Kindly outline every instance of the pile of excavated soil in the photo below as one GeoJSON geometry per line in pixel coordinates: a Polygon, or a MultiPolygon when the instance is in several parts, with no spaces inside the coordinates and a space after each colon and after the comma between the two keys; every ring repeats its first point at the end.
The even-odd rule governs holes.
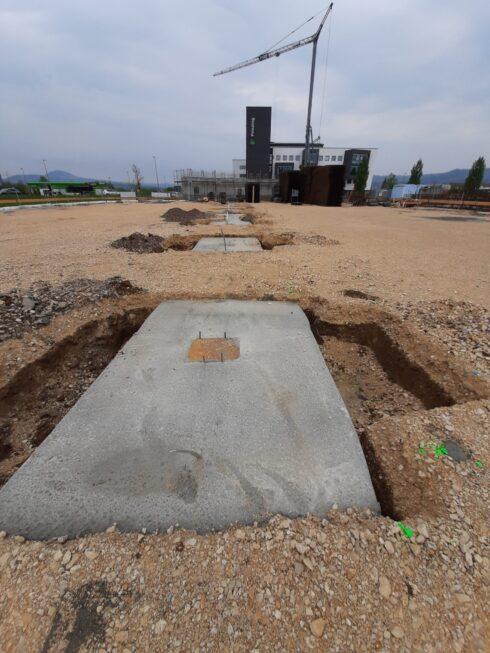
{"type": "Polygon", "coordinates": [[[195,208],[187,211],[177,207],[173,207],[161,216],[166,222],[176,222],[182,225],[193,225],[198,221],[209,220],[209,214],[195,208]]]}
{"type": "Polygon", "coordinates": [[[119,277],[112,277],[102,281],[90,279],[78,279],[55,286],[43,281],[35,282],[25,291],[15,288],[5,293],[0,293],[0,342],[13,338],[20,338],[27,331],[45,326],[51,322],[56,315],[66,313],[76,307],[110,298],[116,298],[141,291],[130,282],[119,277]]]}
{"type": "Polygon", "coordinates": [[[111,242],[112,247],[138,253],[162,253],[164,250],[164,245],[165,239],[159,235],[148,233],[147,235],[137,232],[128,235],[111,242]]]}

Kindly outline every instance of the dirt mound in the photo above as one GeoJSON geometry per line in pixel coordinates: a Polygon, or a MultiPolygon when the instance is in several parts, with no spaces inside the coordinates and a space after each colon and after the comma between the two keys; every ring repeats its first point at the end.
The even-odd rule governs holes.
{"type": "Polygon", "coordinates": [[[294,238],[294,234],[290,232],[284,232],[286,233],[274,234],[263,234],[258,236],[258,237],[264,250],[270,250],[277,246],[281,246],[293,244],[294,238]]]}
{"type": "Polygon", "coordinates": [[[209,215],[206,213],[198,209],[184,210],[178,207],[173,207],[161,216],[166,222],[176,222],[183,225],[192,225],[199,221],[209,220],[209,215]]]}
{"type": "Polygon", "coordinates": [[[46,282],[37,282],[31,285],[27,292],[15,287],[6,293],[0,294],[0,342],[13,338],[21,338],[26,331],[48,325],[56,315],[65,313],[76,307],[109,298],[115,298],[134,293],[141,292],[140,288],[134,286],[128,281],[116,276],[102,281],[82,278],[54,286],[46,282]]]}
{"type": "Polygon", "coordinates": [[[111,247],[118,248],[137,253],[162,253],[164,250],[164,245],[165,239],[158,235],[149,233],[146,235],[138,232],[134,232],[128,236],[121,237],[121,238],[112,242],[111,247]]]}

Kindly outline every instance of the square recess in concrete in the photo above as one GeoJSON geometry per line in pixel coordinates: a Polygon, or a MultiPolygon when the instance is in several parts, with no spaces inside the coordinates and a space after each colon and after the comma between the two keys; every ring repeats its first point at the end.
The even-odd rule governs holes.
{"type": "Polygon", "coordinates": [[[206,237],[200,239],[193,249],[193,251],[210,252],[255,252],[262,251],[262,247],[260,242],[257,238],[251,237],[206,237]]]}
{"type": "Polygon", "coordinates": [[[224,362],[230,360],[236,360],[240,354],[239,344],[237,339],[224,338],[204,338],[200,337],[192,341],[188,354],[188,359],[193,362],[224,362]]]}
{"type": "Polygon", "coordinates": [[[262,520],[277,512],[291,516],[312,513],[322,515],[336,502],[341,508],[355,506],[379,509],[358,437],[302,310],[292,302],[220,301],[168,301],[160,305],[16,474],[0,489],[0,530],[37,539],[101,531],[116,522],[121,530],[163,530],[175,524],[202,532],[226,527],[237,521],[247,523],[262,520]],[[200,331],[217,340],[226,332],[239,340],[240,356],[223,364],[189,363],[189,345],[200,331]]]}

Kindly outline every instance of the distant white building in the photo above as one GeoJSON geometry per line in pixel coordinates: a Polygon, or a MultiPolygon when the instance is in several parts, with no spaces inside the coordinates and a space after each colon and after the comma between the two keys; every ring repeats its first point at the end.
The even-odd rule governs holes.
{"type": "MultiPolygon", "coordinates": [[[[371,188],[374,171],[374,163],[377,153],[377,148],[365,148],[361,149],[341,147],[328,147],[321,144],[313,144],[310,151],[311,163],[315,165],[346,165],[345,190],[352,190],[357,168],[364,157],[369,156],[369,175],[366,188],[371,188]]],[[[281,172],[289,170],[299,170],[301,166],[304,148],[304,143],[270,142],[270,169],[272,178],[278,179],[281,172]]],[[[233,173],[235,177],[246,177],[246,159],[233,159],[233,173]]]]}
{"type": "MultiPolygon", "coordinates": [[[[374,171],[374,163],[377,153],[377,148],[362,148],[330,147],[320,143],[311,145],[310,155],[311,165],[344,165],[346,169],[345,178],[345,190],[352,190],[357,169],[363,158],[368,157],[369,161],[369,175],[367,183],[367,190],[371,187],[374,171]]],[[[304,148],[304,143],[279,143],[271,142],[271,156],[272,176],[277,179],[282,171],[289,170],[300,170],[304,148]]]]}

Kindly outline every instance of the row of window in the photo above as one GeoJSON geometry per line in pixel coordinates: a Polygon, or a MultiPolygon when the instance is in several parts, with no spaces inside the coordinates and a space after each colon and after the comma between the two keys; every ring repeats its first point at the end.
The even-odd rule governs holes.
{"type": "Polygon", "coordinates": [[[294,160],[298,161],[302,160],[300,155],[281,155],[276,155],[276,161],[281,161],[281,157],[283,162],[284,161],[294,161],[294,160]]]}
{"type": "MultiPolygon", "coordinates": [[[[276,155],[276,161],[290,161],[294,161],[294,160],[298,161],[302,160],[300,155],[276,155]]],[[[324,155],[319,155],[319,161],[325,161],[327,162],[331,160],[332,162],[336,161],[341,162],[343,161],[343,155],[331,155],[333,156],[328,155],[322,156],[324,155]]]]}
{"type": "Polygon", "coordinates": [[[327,155],[324,156],[322,155],[319,156],[319,161],[323,161],[323,160],[327,161],[327,162],[331,160],[332,162],[336,161],[338,162],[342,162],[343,160],[343,156],[341,155],[335,156],[337,155],[331,155],[333,156],[327,155]]]}

